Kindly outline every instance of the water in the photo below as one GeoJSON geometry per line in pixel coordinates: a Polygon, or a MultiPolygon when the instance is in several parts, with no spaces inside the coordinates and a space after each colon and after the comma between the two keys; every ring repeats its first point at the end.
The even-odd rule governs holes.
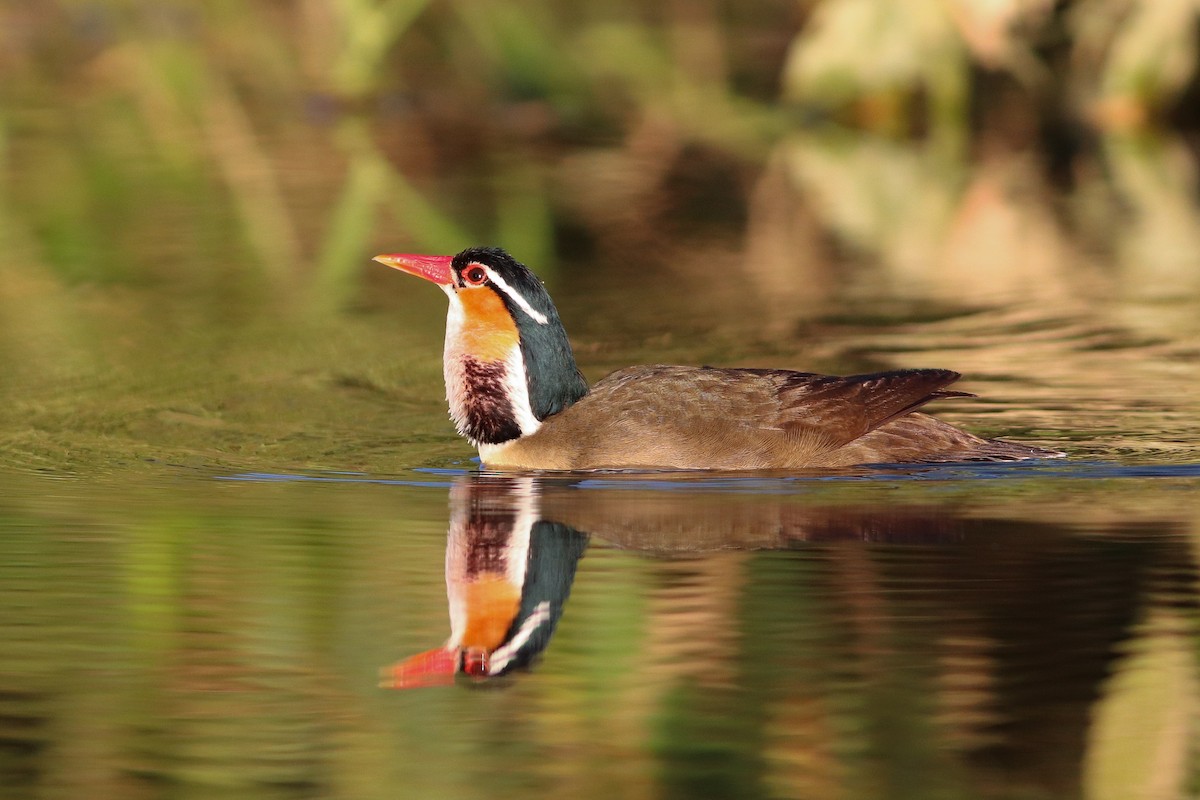
{"type": "Polygon", "coordinates": [[[482,796],[559,792],[585,797],[632,793],[674,796],[1071,796],[1162,779],[1164,760],[1178,781],[1191,776],[1195,711],[1196,465],[1045,464],[866,469],[843,475],[603,475],[516,479],[454,468],[371,475],[340,473],[197,473],[163,467],[152,480],[88,480],[10,476],[2,512],[0,772],[11,796],[211,797],[482,796]],[[523,536],[528,574],[556,619],[530,669],[400,691],[379,687],[401,659],[441,645],[451,631],[447,589],[459,578],[446,560],[447,532],[459,547],[497,553],[523,536]],[[557,523],[529,537],[528,525],[557,523]]]}

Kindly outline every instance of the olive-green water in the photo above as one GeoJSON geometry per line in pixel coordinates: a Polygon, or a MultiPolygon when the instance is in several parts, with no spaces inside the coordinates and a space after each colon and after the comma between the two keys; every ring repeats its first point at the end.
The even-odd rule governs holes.
{"type": "MultiPolygon", "coordinates": [[[[485,798],[1113,799],[1194,797],[1200,790],[1200,210],[1194,135],[1111,118],[1059,153],[1030,132],[1050,104],[1005,85],[955,117],[954,80],[924,87],[937,124],[907,126],[890,119],[927,108],[880,90],[851,116],[884,132],[861,133],[776,107],[798,72],[783,69],[790,48],[848,28],[799,25],[795,3],[764,4],[719,18],[706,4],[672,3],[660,24],[635,10],[560,18],[529,1],[491,4],[136,4],[0,3],[0,704],[0,799],[485,798]],[[976,399],[943,400],[929,410],[974,432],[1063,449],[1068,459],[1024,464],[867,467],[833,473],[486,475],[446,419],[440,357],[446,301],[436,288],[369,262],[376,252],[449,252],[470,243],[503,243],[545,277],[589,379],[634,362],[769,366],[846,373],[905,367],[955,368],[976,399]],[[482,663],[495,677],[413,673],[405,660],[456,637],[479,641],[506,638],[482,663]]],[[[930,73],[967,64],[918,39],[930,73]]],[[[812,50],[834,61],[872,57],[842,45],[812,50]]],[[[899,49],[866,42],[891,70],[899,49]]],[[[820,7],[853,11],[891,6],[827,1],[820,7]]]]}

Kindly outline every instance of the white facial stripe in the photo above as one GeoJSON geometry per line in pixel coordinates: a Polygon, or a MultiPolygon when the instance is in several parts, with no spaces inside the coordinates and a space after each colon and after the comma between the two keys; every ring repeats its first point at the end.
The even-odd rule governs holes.
{"type": "Polygon", "coordinates": [[[537,431],[541,424],[533,412],[529,395],[529,389],[524,359],[519,344],[511,349],[505,361],[504,381],[511,404],[513,414],[521,431],[521,436],[527,436],[537,431]]]}
{"type": "Polygon", "coordinates": [[[483,267],[492,283],[502,291],[530,317],[540,324],[544,325],[548,324],[548,319],[545,315],[533,308],[527,300],[510,286],[493,270],[485,265],[478,265],[483,267]]]}
{"type": "Polygon", "coordinates": [[[503,671],[516,655],[518,650],[524,645],[538,628],[550,619],[550,607],[548,601],[542,601],[536,606],[531,614],[524,622],[509,642],[493,651],[489,660],[488,671],[490,675],[495,675],[503,671]]]}
{"type": "Polygon", "coordinates": [[[532,528],[539,518],[539,497],[532,478],[523,477],[515,480],[510,498],[514,507],[513,532],[507,548],[505,570],[508,581],[515,586],[524,586],[528,562],[532,528]]]}

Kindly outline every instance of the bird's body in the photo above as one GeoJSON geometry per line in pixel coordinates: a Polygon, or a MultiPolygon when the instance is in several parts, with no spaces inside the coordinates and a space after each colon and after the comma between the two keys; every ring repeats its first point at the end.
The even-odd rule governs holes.
{"type": "Polygon", "coordinates": [[[844,378],[783,370],[760,370],[652,365],[621,369],[600,380],[580,401],[544,421],[536,432],[505,443],[481,446],[481,457],[488,467],[566,470],[605,468],[660,468],[733,470],[827,468],[872,463],[1019,459],[1046,455],[1044,450],[979,438],[913,409],[937,398],[964,394],[940,390],[960,376],[945,370],[905,370],[844,378]]]}
{"type": "Polygon", "coordinates": [[[477,445],[484,466],[496,469],[569,470],[652,468],[741,470],[827,468],[876,463],[1019,460],[1063,455],[1054,451],[978,437],[915,410],[939,398],[970,395],[945,389],[960,377],[958,373],[939,369],[900,370],[842,377],[775,369],[735,369],[658,365],[630,367],[613,372],[589,389],[578,369],[555,307],[541,284],[526,267],[498,249],[472,248],[452,257],[389,255],[376,260],[438,283],[450,298],[444,366],[450,412],[460,432],[477,445]]]}

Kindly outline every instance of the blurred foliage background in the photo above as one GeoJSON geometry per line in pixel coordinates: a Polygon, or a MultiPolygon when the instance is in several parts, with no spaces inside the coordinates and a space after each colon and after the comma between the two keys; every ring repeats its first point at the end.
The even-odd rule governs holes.
{"type": "MultiPolygon", "coordinates": [[[[760,240],[772,238],[762,167],[778,162],[819,228],[838,242],[910,271],[917,260],[943,268],[962,233],[1012,193],[1033,194],[1033,202],[1009,214],[1046,216],[1043,220],[1008,219],[1052,240],[1063,225],[1099,251],[1150,263],[1136,267],[1169,283],[1200,254],[1194,205],[1196,133],[1200,120],[1196,0],[834,0],[743,4],[713,0],[678,0],[662,4],[396,0],[197,2],[52,1],[0,3],[0,152],[4,173],[0,228],[6,254],[5,305],[28,299],[16,285],[171,281],[191,291],[296,297],[326,308],[352,302],[361,288],[365,257],[380,247],[446,252],[474,242],[500,242],[543,269],[605,250],[621,255],[650,242],[701,238],[747,221],[760,240]],[[871,216],[892,193],[920,199],[891,220],[871,216]],[[1120,225],[1097,196],[1106,189],[1120,195],[1120,225]],[[1050,190],[1066,190],[1066,205],[1051,204],[1050,190]]],[[[747,254],[762,263],[768,247],[747,254]]]]}

